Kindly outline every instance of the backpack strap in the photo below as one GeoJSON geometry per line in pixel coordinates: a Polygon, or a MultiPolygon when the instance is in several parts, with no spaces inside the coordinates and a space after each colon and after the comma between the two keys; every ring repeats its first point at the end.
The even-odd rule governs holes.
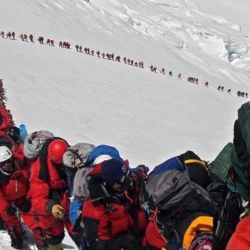
{"type": "Polygon", "coordinates": [[[188,164],[197,163],[205,167],[207,166],[206,162],[202,160],[194,159],[186,159],[188,160],[184,160],[184,164],[188,164]]]}
{"type": "Polygon", "coordinates": [[[235,228],[239,220],[240,213],[242,212],[241,202],[240,195],[239,193],[229,191],[227,195],[226,196],[224,204],[220,211],[220,215],[219,213],[215,226],[214,224],[214,233],[213,231],[214,242],[213,249],[217,250],[226,248],[226,244],[235,230],[235,228]]]}
{"type": "Polygon", "coordinates": [[[152,212],[152,215],[151,220],[152,220],[155,227],[158,233],[164,242],[167,244],[168,242],[167,238],[163,235],[162,230],[162,229],[163,228],[159,228],[159,224],[160,226],[161,227],[163,226],[159,221],[157,217],[157,215],[159,212],[159,210],[157,206],[152,212]]]}

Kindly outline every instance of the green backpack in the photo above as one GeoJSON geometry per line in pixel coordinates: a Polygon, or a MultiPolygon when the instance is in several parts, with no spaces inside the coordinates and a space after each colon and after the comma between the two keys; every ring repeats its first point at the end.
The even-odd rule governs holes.
{"type": "Polygon", "coordinates": [[[233,143],[228,143],[228,144],[223,147],[225,148],[223,148],[215,159],[216,160],[212,161],[209,167],[209,169],[210,173],[220,180],[222,182],[226,184],[230,190],[235,192],[236,191],[236,187],[235,184],[231,178],[230,180],[229,173],[231,169],[232,169],[233,165],[231,157],[233,150],[234,152],[234,147],[233,143]]]}
{"type": "Polygon", "coordinates": [[[244,200],[250,200],[250,101],[242,105],[238,110],[238,118],[235,122],[234,129],[234,150],[232,151],[231,158],[235,175],[235,182],[239,192],[244,200]]]}
{"type": "Polygon", "coordinates": [[[242,105],[238,110],[238,118],[235,122],[234,127],[234,138],[233,143],[228,143],[222,150],[216,158],[211,164],[210,171],[213,174],[218,177],[218,179],[227,184],[230,190],[234,192],[239,192],[244,200],[250,200],[250,101],[242,105]],[[229,174],[231,168],[232,175],[233,179],[230,179],[229,174]]]}

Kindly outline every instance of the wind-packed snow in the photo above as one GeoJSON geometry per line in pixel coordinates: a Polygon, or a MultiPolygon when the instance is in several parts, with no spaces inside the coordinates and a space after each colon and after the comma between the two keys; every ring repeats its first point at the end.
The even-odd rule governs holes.
{"type": "MultiPolygon", "coordinates": [[[[0,76],[3,80],[8,99],[7,106],[11,111],[17,125],[22,123],[26,124],[30,132],[41,129],[47,129],[64,138],[71,144],[79,142],[89,142],[95,144],[109,144],[117,147],[123,157],[129,159],[131,167],[143,163],[151,168],[166,159],[187,150],[193,150],[205,160],[212,161],[224,145],[233,138],[233,123],[237,116],[237,109],[249,99],[236,96],[237,91],[250,92],[250,16],[249,12],[250,4],[248,0],[222,0],[212,1],[188,0],[21,0],[0,1],[0,31],[15,31],[17,40],[4,39],[0,38],[0,76]],[[76,52],[75,44],[92,49],[121,56],[121,63],[76,52]],[[55,40],[55,47],[28,42],[22,42],[18,36],[22,33],[33,34],[36,39],[41,36],[55,40]],[[139,68],[123,63],[123,57],[144,62],[144,69],[139,68]],[[71,49],[58,48],[59,41],[68,41],[71,45],[71,49]],[[198,85],[186,81],[189,76],[200,79],[198,85]],[[149,65],[157,66],[157,73],[150,72],[149,65]],[[216,90],[219,84],[225,86],[224,92],[216,90]],[[166,69],[166,75],[159,73],[162,68],[166,69]],[[208,88],[203,85],[206,81],[210,82],[208,88]],[[170,69],[173,73],[173,78],[168,75],[170,69]],[[177,78],[178,73],[182,74],[181,79],[177,78]],[[231,88],[231,95],[225,92],[231,88]]],[[[0,245],[5,249],[4,243],[0,245]]]]}

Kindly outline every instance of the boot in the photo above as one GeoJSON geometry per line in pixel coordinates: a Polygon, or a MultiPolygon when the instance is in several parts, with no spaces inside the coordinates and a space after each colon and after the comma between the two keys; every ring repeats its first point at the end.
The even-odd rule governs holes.
{"type": "Polygon", "coordinates": [[[15,248],[16,249],[22,249],[23,245],[23,239],[21,238],[12,238],[11,241],[11,247],[15,248]]]}
{"type": "Polygon", "coordinates": [[[53,245],[49,244],[48,246],[48,250],[63,250],[63,246],[61,241],[60,243],[59,243],[55,245],[53,245]]]}
{"type": "Polygon", "coordinates": [[[11,246],[16,249],[22,249],[23,246],[24,234],[21,227],[21,224],[17,225],[14,227],[9,227],[9,226],[5,224],[5,226],[11,239],[11,246]]]}

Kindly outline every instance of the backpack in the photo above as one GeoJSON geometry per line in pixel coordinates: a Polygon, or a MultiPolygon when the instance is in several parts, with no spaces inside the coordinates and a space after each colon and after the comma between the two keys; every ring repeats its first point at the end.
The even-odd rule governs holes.
{"type": "Polygon", "coordinates": [[[116,159],[122,161],[124,161],[123,160],[120,155],[118,150],[114,147],[107,145],[100,145],[96,147],[95,147],[91,153],[89,155],[87,160],[87,164],[91,166],[92,166],[101,162],[105,160],[111,159],[116,159]],[[99,157],[103,158],[99,160],[98,157],[99,157]],[[103,157],[105,156],[106,158],[103,157]],[[98,163],[97,161],[98,159],[98,163]]]}
{"type": "Polygon", "coordinates": [[[238,223],[240,219],[240,215],[243,211],[243,208],[241,204],[241,199],[239,193],[229,191],[226,196],[224,204],[220,211],[218,218],[214,218],[217,220],[214,226],[213,245],[213,249],[216,250],[225,249],[228,242],[235,230],[236,226],[238,223]]]}
{"type": "Polygon", "coordinates": [[[250,153],[250,102],[246,102],[248,103],[244,103],[238,110],[238,119],[241,132],[244,141],[245,141],[248,153],[249,151],[250,153]]]}
{"type": "Polygon", "coordinates": [[[233,164],[234,178],[234,182],[239,192],[244,200],[250,200],[250,140],[250,101],[241,106],[238,110],[238,118],[235,122],[234,127],[234,141],[233,139],[234,148],[231,155],[231,159],[233,164]]]}
{"type": "Polygon", "coordinates": [[[26,138],[24,142],[24,154],[26,158],[30,160],[34,160],[38,155],[46,141],[54,136],[53,133],[50,132],[46,130],[39,130],[41,131],[36,131],[31,134],[27,137],[26,138]]]}
{"type": "Polygon", "coordinates": [[[234,184],[232,179],[230,177],[230,173],[233,166],[232,160],[231,156],[234,149],[234,147],[233,143],[228,143],[228,144],[224,146],[224,147],[221,151],[217,156],[214,161],[212,161],[209,167],[209,171],[213,176],[214,177],[223,183],[226,184],[229,189],[235,192],[236,190],[235,184],[234,184]]]}
{"type": "Polygon", "coordinates": [[[169,242],[169,245],[173,245],[177,247],[177,249],[199,250],[206,249],[212,249],[212,241],[213,221],[213,217],[199,212],[190,215],[186,217],[177,224],[175,228],[175,232],[172,235],[172,237],[169,242]]]}
{"type": "Polygon", "coordinates": [[[79,168],[85,165],[87,161],[89,154],[91,153],[95,146],[93,144],[85,143],[78,143],[73,146],[69,147],[67,151],[64,153],[63,158],[63,162],[66,167],[73,168],[77,167],[79,168]]]}
{"type": "Polygon", "coordinates": [[[150,207],[159,209],[160,210],[167,210],[163,213],[166,215],[164,219],[166,221],[170,218],[178,214],[183,214],[183,211],[188,208],[188,210],[193,211],[208,211],[212,214],[215,213],[215,207],[211,199],[207,190],[198,184],[191,180],[190,176],[188,172],[188,164],[194,162],[195,164],[199,163],[204,165],[204,161],[197,159],[196,160],[197,156],[191,151],[187,151],[185,154],[179,155],[182,157],[174,157],[166,161],[154,168],[152,172],[149,174],[147,182],[145,187],[148,197],[148,202],[150,207]],[[193,156],[196,158],[186,159],[185,155],[193,156]],[[183,163],[180,159],[184,160],[184,162],[188,162],[187,164],[183,164],[183,163]],[[191,152],[194,154],[189,154],[191,152]]]}
{"type": "Polygon", "coordinates": [[[84,164],[85,167],[78,169],[74,177],[73,186],[73,194],[75,198],[83,200],[89,197],[89,192],[87,178],[88,175],[94,165],[101,162],[112,158],[122,160],[120,156],[119,151],[115,148],[111,146],[105,145],[100,145],[94,148],[94,145],[85,143],[79,143],[72,147],[70,147],[68,151],[64,154],[63,161],[66,166],[71,167],[72,165],[72,158],[74,158],[78,161],[84,164]],[[80,159],[76,154],[80,154],[80,159]]]}
{"type": "Polygon", "coordinates": [[[89,197],[89,192],[86,178],[88,174],[93,168],[87,167],[85,167],[78,170],[77,171],[74,178],[73,185],[73,194],[75,198],[80,199],[85,199],[89,197]]]}

